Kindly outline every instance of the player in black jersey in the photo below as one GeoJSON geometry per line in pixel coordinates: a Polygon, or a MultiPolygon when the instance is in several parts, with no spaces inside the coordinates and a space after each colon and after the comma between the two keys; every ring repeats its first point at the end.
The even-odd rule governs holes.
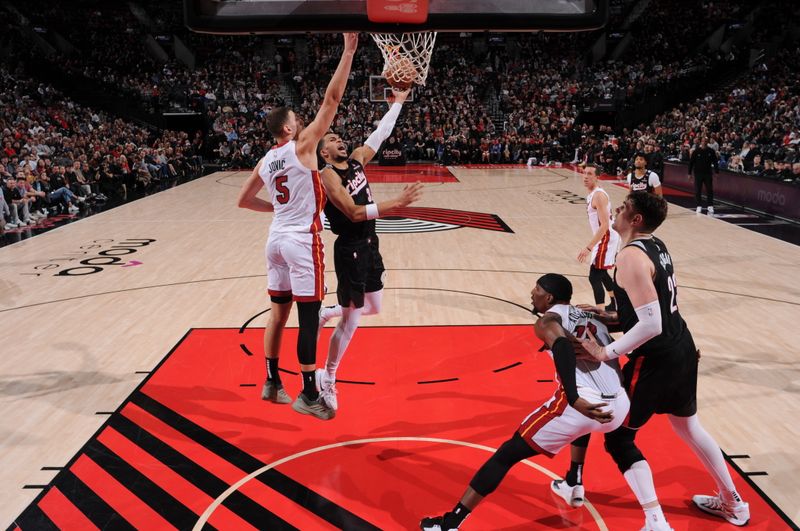
{"type": "Polygon", "coordinates": [[[613,227],[621,236],[624,246],[617,256],[615,277],[616,315],[605,313],[598,308],[598,314],[612,320],[616,317],[624,333],[622,337],[604,347],[592,339],[583,340],[584,349],[600,362],[626,355],[630,358],[623,369],[624,383],[631,401],[630,413],[623,426],[606,436],[606,448],[624,475],[645,510],[647,521],[645,529],[668,529],[655,492],[650,468],[634,442],[636,430],[642,427],[653,414],[667,414],[674,431],[686,442],[714,479],[719,492],[717,496],[695,495],[692,500],[701,510],[721,517],[739,527],[749,522],[749,507],[738,495],[719,446],[700,424],[697,415],[696,392],[699,353],[685,322],[678,311],[677,285],[672,258],[663,242],[652,234],[667,216],[667,202],[661,197],[645,192],[631,192],[618,210],[613,227]]]}
{"type": "Polygon", "coordinates": [[[638,153],[634,155],[634,170],[627,175],[627,182],[631,192],[644,191],[663,197],[663,193],[660,178],[656,173],[647,168],[647,158],[645,153],[638,153]]]}
{"type": "Polygon", "coordinates": [[[342,357],[358,325],[361,315],[379,314],[382,298],[384,267],[375,228],[375,219],[395,208],[406,206],[420,199],[422,184],[416,183],[405,187],[401,194],[390,200],[375,203],[363,168],[375,155],[382,143],[391,133],[407,92],[395,93],[395,101],[376,129],[361,147],[348,154],[347,147],[339,136],[328,132],[319,143],[317,151],[328,201],[325,207],[325,214],[330,223],[331,229],[338,236],[334,244],[334,261],[338,284],[337,289],[338,305],[321,309],[319,329],[332,317],[342,317],[331,337],[325,370],[317,369],[317,382],[324,400],[333,409],[339,408],[335,384],[336,372],[342,357]]]}

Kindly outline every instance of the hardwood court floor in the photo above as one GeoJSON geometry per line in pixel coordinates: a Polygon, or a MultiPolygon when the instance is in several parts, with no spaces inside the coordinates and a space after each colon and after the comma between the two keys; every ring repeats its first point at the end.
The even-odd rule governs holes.
{"type": "MultiPolygon", "coordinates": [[[[219,173],[0,249],[0,343],[4,350],[0,362],[0,462],[3,472],[0,494],[0,514],[9,525],[42,490],[23,486],[48,486],[59,471],[41,468],[64,467],[123,403],[190,328],[263,327],[266,306],[263,248],[270,216],[236,209],[235,198],[245,173],[219,173]]],[[[701,419],[727,454],[743,456],[735,461],[744,472],[767,472],[750,478],[793,520],[799,520],[800,452],[794,443],[798,438],[798,350],[791,331],[800,317],[800,290],[795,283],[800,250],[795,246],[675,207],[658,235],[667,242],[676,262],[680,306],[703,353],[699,397],[701,419]]],[[[430,183],[426,189],[423,220],[386,220],[381,245],[389,273],[382,314],[364,320],[365,327],[525,325],[533,321],[525,311],[533,281],[550,270],[570,275],[576,289],[575,302],[591,300],[586,268],[573,258],[589,238],[581,180],[569,170],[516,168],[452,169],[458,182],[430,183]]],[[[490,446],[514,429],[514,423],[539,404],[542,393],[518,384],[505,390],[520,407],[492,436],[467,441],[490,446]]],[[[287,438],[324,444],[324,423],[281,415],[287,438]]],[[[646,446],[642,449],[651,460],[669,463],[686,455],[646,446]]],[[[689,511],[675,515],[676,529],[687,529],[695,521],[716,525],[689,511]]],[[[465,458],[458,478],[466,480],[485,455],[465,458]]],[[[373,184],[378,197],[397,192],[402,184],[373,184]]],[[[258,388],[248,390],[254,404],[268,420],[271,411],[257,399],[258,388]]],[[[701,475],[698,485],[684,485],[686,492],[710,489],[710,482],[701,475]]],[[[618,205],[626,191],[607,183],[613,202],[618,205]]],[[[455,481],[442,496],[459,497],[463,483],[455,481]]],[[[221,354],[209,372],[235,363],[221,354]]],[[[282,358],[285,369],[296,370],[290,351],[282,358]]],[[[332,289],[335,283],[329,256],[326,280],[332,289]]],[[[603,498],[597,506],[601,512],[614,501],[603,498]]],[[[762,518],[760,529],[780,529],[762,518]]],[[[590,455],[600,461],[602,451],[597,444],[590,455]]],[[[680,495],[665,505],[678,508],[680,495]]],[[[330,247],[333,235],[325,231],[325,241],[330,247]]],[[[257,358],[258,341],[249,340],[257,358]]],[[[423,435],[436,438],[435,426],[423,435]]],[[[668,478],[656,475],[657,488],[668,478]]],[[[615,489],[628,503],[628,492],[615,489]]],[[[510,526],[522,525],[508,515],[510,526]]]]}

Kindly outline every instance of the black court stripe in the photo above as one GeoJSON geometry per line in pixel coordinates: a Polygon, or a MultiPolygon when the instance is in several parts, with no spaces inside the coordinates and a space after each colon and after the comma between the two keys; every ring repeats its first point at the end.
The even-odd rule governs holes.
{"type": "Polygon", "coordinates": [[[290,499],[301,506],[329,522],[337,528],[352,531],[379,531],[380,529],[358,516],[339,506],[298,482],[274,469],[270,469],[256,477],[259,481],[290,499]]]}
{"type": "Polygon", "coordinates": [[[26,509],[7,529],[12,530],[17,526],[23,531],[33,530],[40,531],[48,531],[52,530],[56,531],[60,530],[36,503],[31,503],[26,509]]]}
{"type": "Polygon", "coordinates": [[[498,373],[518,366],[522,364],[522,362],[518,361],[512,364],[496,369],[493,370],[494,373],[498,373]]]}
{"type": "Polygon", "coordinates": [[[191,529],[197,521],[198,517],[195,513],[124,460],[98,441],[93,440],[88,443],[84,449],[85,454],[153,510],[178,529],[191,529]]]}
{"type": "MultiPolygon", "coordinates": [[[[224,440],[141,392],[137,392],[130,398],[132,402],[154,416],[247,473],[251,473],[265,466],[264,463],[224,440]]],[[[379,528],[373,525],[278,471],[272,469],[258,476],[257,480],[302,506],[340,529],[365,530],[378,530],[379,528]]]]}
{"type": "Polygon", "coordinates": [[[105,501],[74,474],[70,471],[65,471],[59,477],[56,485],[69,501],[100,529],[129,530],[136,529],[118,513],[105,501]]]}
{"type": "MultiPolygon", "coordinates": [[[[213,499],[219,497],[230,485],[128,419],[122,416],[117,416],[109,424],[115,429],[148,453],[213,499]]],[[[258,529],[278,529],[293,530],[297,529],[261,505],[236,490],[224,500],[223,505],[243,519],[258,529]]]]}

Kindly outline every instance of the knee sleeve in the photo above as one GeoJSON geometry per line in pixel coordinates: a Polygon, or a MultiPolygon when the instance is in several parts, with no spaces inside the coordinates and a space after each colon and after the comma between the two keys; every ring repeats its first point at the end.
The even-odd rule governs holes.
{"type": "Polygon", "coordinates": [[[605,446],[606,450],[615,462],[622,473],[626,472],[634,463],[645,459],[643,455],[635,444],[634,440],[636,434],[635,430],[622,427],[605,435],[605,446]]]}
{"type": "Polygon", "coordinates": [[[319,318],[319,311],[321,307],[321,301],[313,302],[297,302],[299,326],[299,331],[297,349],[298,359],[301,365],[310,365],[316,363],[316,347],[319,318]]]}
{"type": "Polygon", "coordinates": [[[483,497],[494,492],[512,466],[522,460],[537,454],[516,432],[513,437],[504,443],[495,453],[478,471],[470,483],[470,487],[483,497]]]}
{"type": "Polygon", "coordinates": [[[374,315],[380,313],[381,310],[383,289],[377,291],[365,293],[364,298],[364,306],[362,309],[362,315],[374,315]]]}
{"type": "Polygon", "coordinates": [[[590,434],[586,434],[580,437],[579,437],[572,442],[571,445],[576,447],[583,448],[587,448],[590,440],[590,434]]]}
{"type": "Polygon", "coordinates": [[[270,296],[271,303],[272,302],[278,304],[287,304],[291,302],[293,297],[289,296],[270,296]]]}

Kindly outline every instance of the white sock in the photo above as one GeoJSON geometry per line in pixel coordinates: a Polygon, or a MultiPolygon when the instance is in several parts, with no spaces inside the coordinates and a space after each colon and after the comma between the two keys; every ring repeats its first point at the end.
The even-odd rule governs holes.
{"type": "Polygon", "coordinates": [[[358,327],[362,310],[350,307],[342,309],[342,317],[335,329],[331,337],[326,364],[326,370],[329,376],[335,379],[337,370],[343,356],[355,332],[358,327]]]}
{"type": "Polygon", "coordinates": [[[645,514],[645,518],[647,522],[656,525],[654,526],[662,525],[666,523],[666,519],[663,513],[662,509],[659,505],[653,508],[647,508],[643,509],[645,514]]]}
{"type": "Polygon", "coordinates": [[[719,446],[706,430],[702,427],[696,414],[690,417],[680,417],[669,415],[669,419],[674,431],[692,450],[713,478],[723,500],[727,502],[741,502],[719,446]]]}
{"type": "Polygon", "coordinates": [[[639,503],[643,506],[650,503],[658,501],[655,489],[651,470],[647,461],[642,460],[636,462],[623,474],[632,491],[633,491],[639,503]]]}

